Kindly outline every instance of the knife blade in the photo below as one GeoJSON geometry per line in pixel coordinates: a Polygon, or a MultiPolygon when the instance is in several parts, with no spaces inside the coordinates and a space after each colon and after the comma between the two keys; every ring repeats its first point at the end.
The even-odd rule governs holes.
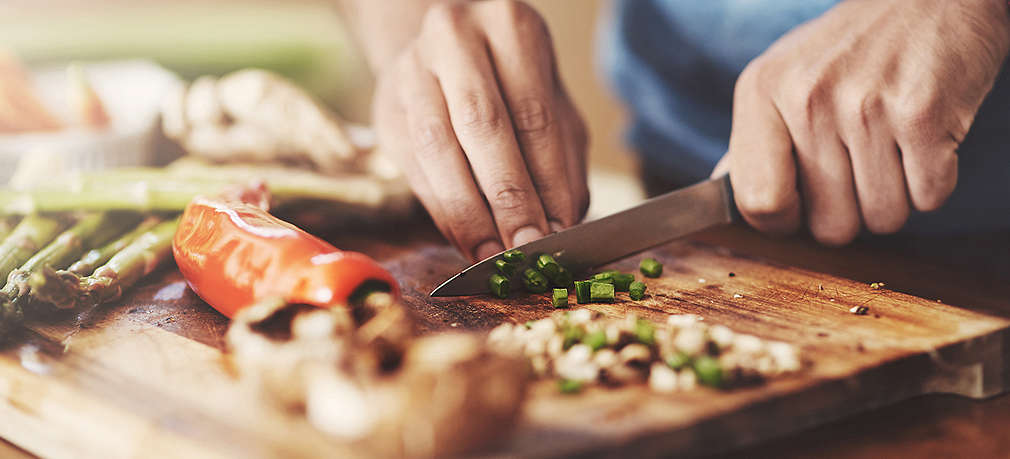
{"type": "MultiPolygon", "coordinates": [[[[731,223],[737,218],[729,179],[727,175],[720,178],[709,180],[653,198],[629,209],[555,233],[515,248],[521,250],[529,256],[542,253],[552,254],[557,261],[574,273],[579,273],[716,225],[731,223]]],[[[502,254],[498,253],[470,266],[438,286],[430,293],[431,297],[474,295],[489,292],[488,278],[497,271],[493,262],[502,254]]]]}

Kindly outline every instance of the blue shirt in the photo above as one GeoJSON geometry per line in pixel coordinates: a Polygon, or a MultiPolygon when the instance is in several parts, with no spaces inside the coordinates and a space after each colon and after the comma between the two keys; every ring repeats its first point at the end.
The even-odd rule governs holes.
{"type": "MultiPolygon", "coordinates": [[[[831,0],[618,0],[613,21],[602,41],[601,60],[619,94],[630,108],[631,124],[627,136],[649,170],[677,184],[686,185],[706,178],[727,149],[731,125],[732,94],[736,78],[748,63],[793,28],[824,13],[838,1],[831,0]]],[[[949,233],[1010,229],[1010,77],[1004,71],[981,108],[971,131],[959,149],[959,173],[957,189],[938,212],[913,214],[905,230],[920,233],[949,233]]]]}

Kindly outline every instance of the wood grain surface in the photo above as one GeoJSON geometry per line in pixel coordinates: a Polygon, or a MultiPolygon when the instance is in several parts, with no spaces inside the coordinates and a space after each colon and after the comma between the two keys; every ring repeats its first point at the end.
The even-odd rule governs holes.
{"type": "MultiPolygon", "coordinates": [[[[651,253],[667,265],[664,277],[650,281],[646,300],[592,306],[605,314],[622,315],[632,311],[654,319],[668,313],[690,312],[746,333],[797,344],[809,364],[803,373],[760,386],[727,392],[707,390],[660,396],[639,387],[616,390],[594,389],[576,397],[558,395],[550,383],[535,386],[517,433],[493,451],[524,456],[708,454],[748,445],[922,394],[949,393],[985,398],[1006,390],[1010,379],[1010,306],[1007,285],[998,279],[909,257],[915,250],[892,250],[878,243],[839,250],[822,248],[802,240],[772,240],[740,228],[727,228],[665,246],[651,253]],[[857,316],[847,311],[856,304],[870,308],[868,316],[857,316]],[[884,289],[871,289],[868,282],[886,282],[884,289]]],[[[228,323],[192,294],[174,269],[165,269],[120,303],[85,313],[31,323],[21,337],[27,345],[7,347],[0,357],[0,436],[31,452],[45,456],[102,457],[159,456],[258,457],[348,454],[295,416],[256,402],[232,377],[221,359],[222,335],[228,323]]],[[[399,278],[406,300],[430,331],[455,328],[486,329],[504,320],[523,321],[552,313],[547,297],[521,296],[500,302],[477,297],[432,300],[425,294],[466,263],[423,223],[412,230],[338,234],[328,237],[340,247],[364,251],[377,258],[399,278]]],[[[637,263],[637,255],[614,266],[631,271],[637,263]]]]}

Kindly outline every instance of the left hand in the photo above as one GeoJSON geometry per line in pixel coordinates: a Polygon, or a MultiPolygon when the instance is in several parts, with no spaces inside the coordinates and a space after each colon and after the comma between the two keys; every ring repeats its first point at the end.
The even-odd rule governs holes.
{"type": "Polygon", "coordinates": [[[712,174],[730,172],[738,206],[746,221],[761,231],[782,233],[797,230],[804,214],[812,235],[823,244],[843,245],[856,237],[863,226],[873,233],[892,233],[902,228],[912,208],[925,212],[939,208],[956,187],[958,147],[968,132],[981,103],[991,89],[1010,47],[1010,17],[1004,0],[846,0],[818,18],[790,32],[747,66],[736,84],[730,149],[712,174]]]}

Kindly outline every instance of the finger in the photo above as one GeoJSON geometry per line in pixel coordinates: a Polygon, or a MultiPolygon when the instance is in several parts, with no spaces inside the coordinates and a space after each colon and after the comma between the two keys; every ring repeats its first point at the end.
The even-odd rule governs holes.
{"type": "Polygon", "coordinates": [[[813,236],[823,244],[836,246],[846,244],[857,236],[861,226],[859,207],[854,188],[851,160],[830,119],[824,118],[810,122],[793,120],[790,128],[794,141],[802,195],[809,228],[813,236]]]}
{"type": "Polygon", "coordinates": [[[935,104],[925,104],[925,109],[909,103],[910,106],[892,114],[890,122],[902,153],[902,160],[909,197],[912,204],[917,210],[925,212],[940,208],[956,187],[958,176],[958,159],[957,150],[959,142],[948,131],[935,128],[948,122],[943,113],[943,109],[935,104]]]}
{"type": "Polygon", "coordinates": [[[480,258],[503,250],[493,219],[473,178],[465,156],[455,138],[449,118],[449,114],[438,83],[434,76],[423,70],[412,54],[405,65],[409,68],[400,75],[412,75],[399,81],[400,98],[405,108],[405,123],[418,170],[424,175],[432,196],[429,200],[437,201],[438,206],[429,207],[429,212],[439,212],[431,216],[447,229],[462,252],[471,258],[480,258]]]}
{"type": "Polygon", "coordinates": [[[548,230],[545,214],[518,146],[506,108],[498,89],[494,72],[481,36],[464,28],[455,26],[435,38],[425,40],[434,48],[427,48],[423,54],[439,83],[447,105],[452,128],[469,163],[474,177],[489,205],[502,240],[510,248],[542,237],[548,230]]]}
{"type": "Polygon", "coordinates": [[[907,150],[903,149],[902,161],[906,176],[909,197],[916,209],[923,212],[933,211],[939,209],[953,192],[956,186],[958,177],[958,156],[956,152],[957,144],[954,140],[936,146],[918,149],[914,146],[907,150]]]}
{"type": "MultiPolygon", "coordinates": [[[[397,90],[389,92],[396,93],[388,96],[392,100],[383,102],[376,100],[375,106],[386,105],[395,106],[395,109],[375,109],[373,122],[377,137],[385,152],[396,162],[401,170],[408,172],[404,175],[413,192],[432,217],[437,228],[451,244],[463,251],[455,240],[451,231],[440,221],[433,216],[444,214],[425,175],[420,172],[420,166],[413,155],[414,147],[410,137],[403,133],[408,132],[404,108],[397,90]]],[[[376,94],[384,94],[383,80],[379,80],[376,94]]]]}
{"type": "Polygon", "coordinates": [[[550,224],[554,229],[572,226],[578,218],[576,206],[567,174],[568,162],[560,121],[562,114],[557,106],[556,90],[552,70],[554,59],[549,36],[538,15],[531,7],[519,2],[480,3],[476,10],[486,28],[485,37],[506,106],[509,112],[521,152],[550,224]]]}
{"type": "Polygon", "coordinates": [[[732,129],[727,156],[730,164],[730,175],[737,207],[745,220],[758,230],[775,233],[787,233],[795,231],[801,223],[800,201],[796,180],[796,167],[792,153],[793,147],[789,132],[774,104],[757,86],[753,72],[744,71],[735,89],[732,129]]]}
{"type": "Polygon", "coordinates": [[[561,127],[564,134],[564,138],[566,153],[568,181],[575,204],[576,214],[576,222],[581,221],[587,213],[590,203],[590,197],[587,179],[588,175],[588,164],[587,159],[588,137],[584,123],[567,96],[562,95],[563,100],[560,104],[562,117],[566,121],[561,123],[561,127]]]}
{"type": "Polygon", "coordinates": [[[897,231],[905,224],[910,212],[900,152],[885,122],[882,103],[878,97],[848,97],[847,99],[860,101],[858,105],[840,115],[843,137],[851,159],[854,183],[863,222],[869,231],[879,234],[889,234],[897,231]]]}

